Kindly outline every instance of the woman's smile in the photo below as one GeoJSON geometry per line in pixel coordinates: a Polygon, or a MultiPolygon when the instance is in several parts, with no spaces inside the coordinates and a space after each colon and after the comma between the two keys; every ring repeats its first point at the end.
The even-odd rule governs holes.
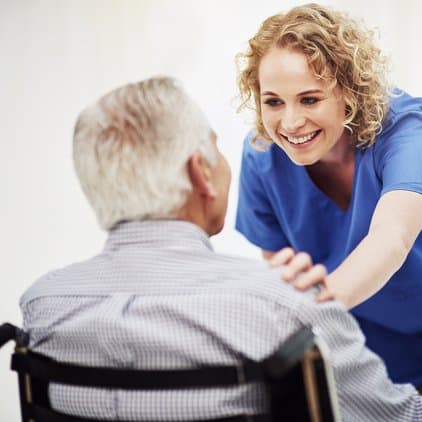
{"type": "Polygon", "coordinates": [[[305,135],[295,135],[297,136],[285,135],[281,133],[280,134],[281,136],[291,144],[296,147],[304,146],[309,144],[313,142],[318,136],[321,132],[321,130],[317,130],[312,132],[305,135]]]}

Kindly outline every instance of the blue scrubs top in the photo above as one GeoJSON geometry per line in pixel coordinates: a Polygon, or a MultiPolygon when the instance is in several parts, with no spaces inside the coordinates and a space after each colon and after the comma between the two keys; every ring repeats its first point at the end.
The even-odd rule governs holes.
{"type": "MultiPolygon", "coordinates": [[[[404,92],[399,96],[392,99],[386,122],[374,145],[364,150],[356,149],[353,191],[349,207],[345,212],[314,184],[304,167],[294,164],[282,150],[274,144],[265,152],[255,150],[250,143],[255,133],[250,132],[245,140],[239,187],[239,197],[236,227],[251,242],[265,250],[276,251],[285,246],[310,253],[314,262],[325,264],[330,272],[338,266],[367,234],[374,209],[381,195],[391,190],[406,190],[422,193],[422,98],[413,98],[404,92]]],[[[422,234],[420,234],[403,265],[377,294],[352,310],[366,336],[368,346],[384,359],[390,376],[394,382],[410,382],[417,386],[422,386],[422,234]]]]}

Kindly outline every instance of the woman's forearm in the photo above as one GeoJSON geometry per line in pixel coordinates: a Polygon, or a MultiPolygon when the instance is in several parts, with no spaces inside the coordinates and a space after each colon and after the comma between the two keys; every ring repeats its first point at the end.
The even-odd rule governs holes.
{"type": "Polygon", "coordinates": [[[351,308],[361,303],[380,290],[393,275],[403,264],[408,254],[413,243],[408,242],[395,230],[380,229],[369,233],[352,252],[340,266],[327,276],[326,284],[329,290],[333,291],[334,297],[344,303],[347,308],[351,308]]]}
{"type": "Polygon", "coordinates": [[[331,297],[340,300],[349,308],[356,306],[380,290],[403,264],[422,228],[422,195],[415,192],[398,190],[386,193],[380,198],[373,215],[367,236],[363,239],[338,268],[328,275],[326,281],[327,289],[320,294],[318,300],[326,300],[331,297]]]}

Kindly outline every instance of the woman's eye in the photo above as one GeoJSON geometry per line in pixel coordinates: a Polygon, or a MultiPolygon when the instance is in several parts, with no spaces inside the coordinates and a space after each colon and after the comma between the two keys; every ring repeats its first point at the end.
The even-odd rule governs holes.
{"type": "Polygon", "coordinates": [[[264,104],[271,106],[269,107],[273,107],[277,106],[281,104],[281,101],[277,99],[268,99],[264,101],[264,104]]]}
{"type": "Polygon", "coordinates": [[[305,97],[301,99],[301,101],[303,104],[310,105],[317,103],[319,100],[318,98],[312,97],[305,97]]]}

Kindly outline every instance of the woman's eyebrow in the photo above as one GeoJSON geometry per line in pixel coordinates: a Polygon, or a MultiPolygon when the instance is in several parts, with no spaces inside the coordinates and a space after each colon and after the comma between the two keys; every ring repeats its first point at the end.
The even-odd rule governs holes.
{"type": "Polygon", "coordinates": [[[266,92],[262,92],[261,95],[262,96],[270,95],[273,96],[277,96],[277,94],[271,91],[264,91],[266,92]]]}
{"type": "Polygon", "coordinates": [[[324,91],[320,89],[311,89],[299,93],[297,96],[300,96],[312,94],[319,94],[324,93],[324,91]]]}
{"type": "MultiPolygon", "coordinates": [[[[323,90],[319,89],[310,89],[301,92],[297,94],[297,96],[301,96],[313,94],[323,94],[324,92],[323,90]]],[[[261,93],[261,96],[277,96],[279,95],[271,91],[265,91],[261,93]]]]}

